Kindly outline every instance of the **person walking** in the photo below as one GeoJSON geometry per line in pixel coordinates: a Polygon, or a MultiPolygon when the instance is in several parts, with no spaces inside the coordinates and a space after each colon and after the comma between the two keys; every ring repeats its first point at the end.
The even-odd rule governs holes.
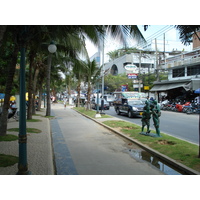
{"type": "Polygon", "coordinates": [[[64,108],[65,109],[66,109],[67,99],[65,96],[63,100],[64,108]]]}

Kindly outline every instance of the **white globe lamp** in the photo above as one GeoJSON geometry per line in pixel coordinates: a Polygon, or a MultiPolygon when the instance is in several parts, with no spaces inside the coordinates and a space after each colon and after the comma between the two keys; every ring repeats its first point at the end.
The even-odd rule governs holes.
{"type": "Polygon", "coordinates": [[[48,47],[48,51],[51,53],[55,53],[57,49],[56,45],[53,43],[51,43],[48,47]]]}

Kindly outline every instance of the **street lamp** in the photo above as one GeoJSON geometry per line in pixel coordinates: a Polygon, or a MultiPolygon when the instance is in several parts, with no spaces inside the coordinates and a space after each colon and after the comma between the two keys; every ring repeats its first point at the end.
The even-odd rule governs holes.
{"type": "Polygon", "coordinates": [[[95,117],[96,118],[102,117],[101,116],[99,112],[99,81],[100,77],[97,77],[97,111],[95,117]]]}
{"type": "Polygon", "coordinates": [[[51,107],[50,100],[50,80],[51,68],[52,54],[56,52],[57,48],[53,41],[52,41],[48,47],[48,50],[50,53],[48,57],[47,75],[47,79],[46,88],[47,92],[46,90],[47,96],[47,103],[46,116],[50,116],[50,112],[51,108],[49,107],[51,107]]]}
{"type": "MultiPolygon", "coordinates": [[[[18,141],[19,145],[19,153],[18,170],[17,175],[26,175],[30,174],[30,171],[28,171],[27,154],[27,143],[26,124],[26,89],[25,82],[26,84],[25,75],[25,37],[20,36],[22,37],[21,47],[20,54],[21,52],[20,63],[20,96],[19,115],[19,137],[18,141]]],[[[26,31],[26,26],[24,26],[24,34],[26,31]]]]}
{"type": "Polygon", "coordinates": [[[54,53],[56,52],[57,48],[55,44],[53,43],[55,42],[51,42],[49,46],[48,47],[48,51],[53,54],[54,53]]]}

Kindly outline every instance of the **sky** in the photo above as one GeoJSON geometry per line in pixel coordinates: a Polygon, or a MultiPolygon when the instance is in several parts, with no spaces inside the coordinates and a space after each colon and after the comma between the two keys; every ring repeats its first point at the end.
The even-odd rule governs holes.
{"type": "MultiPolygon", "coordinates": [[[[179,35],[177,30],[175,29],[173,25],[172,26],[168,25],[149,25],[148,29],[145,32],[143,25],[138,25],[139,30],[140,30],[147,42],[150,42],[151,40],[155,41],[155,37],[157,40],[158,49],[162,51],[164,50],[163,44],[164,32],[165,34],[165,51],[179,50],[191,51],[192,49],[191,45],[187,46],[183,45],[179,39],[179,35]]],[[[112,51],[123,47],[118,41],[111,39],[113,38],[109,38],[105,40],[104,52],[105,62],[108,61],[108,57],[109,58],[106,54],[110,51],[112,51]]],[[[94,55],[98,50],[97,47],[93,46],[91,42],[87,41],[86,42],[86,46],[90,57],[94,55]]],[[[129,42],[130,47],[132,47],[136,45],[135,41],[131,40],[129,42]]],[[[152,48],[155,48],[153,44],[152,48]]]]}

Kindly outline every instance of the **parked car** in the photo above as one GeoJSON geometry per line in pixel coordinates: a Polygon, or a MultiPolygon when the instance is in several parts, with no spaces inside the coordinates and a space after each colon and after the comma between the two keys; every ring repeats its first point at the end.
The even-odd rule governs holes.
{"type": "Polygon", "coordinates": [[[119,115],[122,113],[126,113],[130,118],[134,116],[142,116],[143,112],[143,109],[145,105],[141,100],[129,99],[122,99],[121,104],[119,100],[115,105],[114,105],[116,113],[119,115]]]}
{"type": "MultiPolygon", "coordinates": [[[[108,102],[104,99],[103,98],[99,98],[99,110],[101,110],[101,101],[104,100],[104,110],[109,110],[110,107],[108,102]]],[[[97,108],[97,98],[93,98],[91,102],[91,108],[96,110],[97,108]]]]}
{"type": "Polygon", "coordinates": [[[109,94],[105,94],[103,97],[109,104],[110,106],[113,105],[114,100],[115,100],[114,96],[109,94]]]}

